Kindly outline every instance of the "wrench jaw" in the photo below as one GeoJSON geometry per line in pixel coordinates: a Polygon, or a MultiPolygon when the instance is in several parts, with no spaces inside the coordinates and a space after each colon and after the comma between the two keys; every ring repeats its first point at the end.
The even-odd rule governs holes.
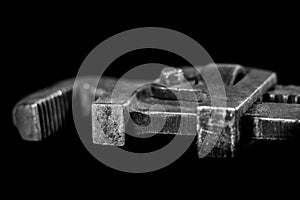
{"type": "Polygon", "coordinates": [[[128,81],[120,80],[107,87],[106,88],[104,93],[100,95],[97,101],[93,102],[91,106],[92,118],[92,133],[93,143],[101,145],[124,146],[125,144],[125,126],[129,116],[128,112],[130,105],[134,100],[137,93],[146,86],[143,86],[144,82],[140,81],[132,82],[128,81]]]}
{"type": "MultiPolygon", "coordinates": [[[[249,108],[271,87],[276,83],[276,74],[268,71],[253,69],[245,69],[238,65],[223,65],[219,66],[224,84],[226,95],[225,101],[227,102],[225,107],[215,107],[211,104],[210,95],[198,77],[192,88],[185,88],[184,83],[177,84],[166,87],[161,87],[157,82],[138,89],[132,94],[133,83],[127,82],[122,83],[123,87],[119,92],[116,92],[117,96],[112,98],[111,93],[107,93],[92,105],[93,141],[96,144],[122,146],[125,144],[125,126],[128,119],[131,118],[133,122],[133,132],[137,134],[142,133],[154,133],[184,135],[197,135],[198,155],[201,158],[205,157],[230,158],[234,157],[237,153],[238,148],[241,136],[240,127],[240,119],[249,108]],[[162,108],[153,109],[152,105],[160,105],[162,108]],[[184,99],[179,103],[175,96],[184,99]],[[238,74],[243,74],[241,79],[237,78],[238,74]],[[197,97],[192,99],[188,98],[190,95],[197,97]],[[183,102],[185,106],[179,104],[183,102]],[[177,95],[169,95],[172,93],[177,95]]],[[[193,71],[194,75],[189,77],[190,80],[199,75],[193,71]]],[[[218,93],[215,98],[222,98],[218,93]]],[[[218,84],[211,87],[220,87],[218,84]]]]}
{"type": "Polygon", "coordinates": [[[240,145],[240,140],[242,136],[240,129],[240,119],[251,106],[258,100],[262,98],[262,96],[267,90],[275,85],[277,81],[276,74],[268,71],[253,69],[249,69],[247,74],[239,81],[234,85],[225,86],[227,98],[227,107],[223,108],[222,107],[200,106],[198,109],[198,115],[199,127],[197,127],[198,138],[197,142],[198,146],[198,155],[201,159],[203,156],[222,158],[232,158],[236,156],[240,145]]]}
{"type": "Polygon", "coordinates": [[[107,145],[120,146],[124,146],[125,142],[125,118],[126,106],[119,104],[104,104],[100,102],[95,102],[97,103],[92,104],[92,119],[93,143],[96,144],[107,145]]]}
{"type": "MultiPolygon", "coordinates": [[[[92,104],[92,120],[93,142],[94,144],[118,146],[125,146],[125,130],[129,120],[131,120],[132,128],[130,132],[137,135],[140,134],[155,133],[168,134],[191,133],[191,131],[186,132],[186,130],[179,130],[180,121],[183,118],[191,119],[189,107],[189,111],[185,117],[181,113],[177,102],[171,101],[164,101],[156,99],[155,100],[151,98],[151,84],[146,84],[142,82],[137,82],[133,83],[128,81],[121,81],[120,86],[115,92],[113,87],[103,95],[100,96],[99,99],[92,104]],[[162,105],[156,108],[154,107],[158,105],[162,105]]],[[[187,127],[192,127],[189,122],[187,127]]],[[[193,116],[195,119],[195,111],[193,116]]],[[[193,131],[193,132],[195,136],[195,131],[193,131]]]]}
{"type": "Polygon", "coordinates": [[[98,100],[93,103],[91,107],[92,121],[92,136],[94,144],[106,145],[119,146],[124,146],[125,142],[125,113],[127,109],[127,103],[130,99],[127,94],[123,95],[119,93],[117,94],[117,98],[113,99],[113,87],[112,87],[103,94],[99,96],[98,100]],[[118,97],[123,97],[123,99],[118,99],[118,97]]]}

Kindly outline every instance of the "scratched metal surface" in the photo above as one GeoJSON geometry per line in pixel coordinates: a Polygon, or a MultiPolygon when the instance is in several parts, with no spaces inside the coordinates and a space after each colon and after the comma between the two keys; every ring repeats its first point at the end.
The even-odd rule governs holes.
{"type": "Polygon", "coordinates": [[[245,117],[251,120],[253,130],[252,131],[253,135],[251,136],[255,139],[270,140],[290,140],[297,136],[300,132],[300,104],[273,103],[258,103],[246,113],[245,117]]]}
{"type": "MultiPolygon", "coordinates": [[[[220,71],[225,71],[222,78],[226,80],[226,84],[235,84],[225,86],[228,97],[227,102],[228,108],[216,108],[210,107],[210,102],[208,93],[201,83],[201,78],[190,91],[182,87],[169,87],[162,87],[156,84],[137,90],[131,97],[120,98],[127,101],[111,104],[103,103],[101,99],[94,103],[92,108],[93,124],[93,137],[103,138],[95,142],[99,144],[124,145],[125,137],[124,128],[120,129],[124,124],[126,117],[131,116],[136,125],[134,130],[138,133],[143,129],[143,133],[148,132],[175,134],[183,134],[198,135],[198,150],[199,156],[206,153],[205,151],[210,150],[209,156],[216,157],[233,157],[236,152],[236,145],[239,141],[240,136],[239,127],[239,119],[252,105],[258,99],[271,87],[276,83],[276,75],[268,71],[253,69],[249,69],[240,81],[233,81],[238,74],[236,71],[240,71],[244,73],[247,70],[240,70],[242,66],[236,65],[229,66],[220,65],[220,71]],[[196,90],[199,94],[196,102],[190,102],[183,106],[179,106],[174,97],[171,93],[183,94],[183,98],[188,96],[190,92],[192,96],[196,90]],[[159,109],[155,110],[151,106],[153,102],[163,106],[164,109],[159,109]],[[108,107],[112,110],[111,114],[108,119],[107,116],[102,114],[108,107]],[[149,119],[153,120],[157,126],[149,126],[146,129],[142,127],[149,124],[149,119]],[[107,125],[115,124],[114,128],[106,129],[107,125]],[[188,125],[180,126],[182,121],[186,121],[188,125]],[[113,135],[121,135],[121,139],[113,135]],[[221,135],[214,134],[221,131],[221,135]],[[164,127],[159,130],[156,127],[164,127]],[[212,149],[211,145],[216,143],[212,149]],[[111,138],[118,138],[116,141],[111,138]],[[229,76],[231,80],[227,80],[229,76]],[[160,120],[163,118],[167,120],[160,120]],[[107,138],[107,140],[102,139],[107,138]]],[[[200,76],[197,74],[188,77],[193,81],[194,76],[200,76]]],[[[124,87],[124,92],[129,88],[124,87]]],[[[216,85],[212,87],[220,87],[216,85]]]]}
{"type": "Polygon", "coordinates": [[[47,88],[35,92],[25,97],[14,106],[13,113],[13,121],[23,139],[30,141],[40,141],[59,131],[72,117],[71,115],[72,103],[73,87],[76,94],[80,96],[82,104],[82,111],[85,115],[89,115],[90,110],[89,105],[96,99],[92,99],[92,92],[98,96],[103,93],[103,89],[110,89],[116,81],[116,79],[107,77],[103,79],[98,85],[96,77],[89,76],[85,77],[80,77],[76,82],[77,85],[74,85],[75,78],[59,82],[47,88]]]}
{"type": "Polygon", "coordinates": [[[198,139],[199,137],[198,144],[206,143],[202,138],[210,134],[211,136],[205,138],[216,138],[216,144],[212,149],[208,147],[210,152],[208,156],[215,157],[234,157],[236,154],[238,144],[242,133],[240,131],[240,117],[260,98],[262,98],[262,95],[270,88],[276,84],[277,79],[275,74],[271,72],[262,70],[254,69],[249,69],[248,73],[247,73],[243,79],[236,83],[236,85],[226,87],[227,103],[227,108],[211,108],[208,106],[199,107],[199,115],[200,123],[203,122],[202,124],[208,124],[211,126],[206,126],[199,128],[198,139]],[[211,116],[213,115],[220,116],[219,119],[225,118],[224,125],[222,128],[219,128],[220,120],[215,120],[215,122],[212,121],[211,116]],[[218,128],[222,129],[220,136],[215,136],[214,134],[218,128]]]}
{"type": "Polygon", "coordinates": [[[299,111],[300,87],[274,85],[276,81],[276,74],[267,71],[242,67],[238,65],[220,65],[220,72],[225,85],[227,96],[227,108],[216,108],[210,107],[210,95],[199,73],[192,68],[186,68],[182,71],[192,86],[188,91],[185,84],[177,81],[167,87],[156,80],[154,84],[146,84],[142,81],[134,81],[122,80],[118,83],[117,79],[105,77],[97,85],[95,77],[82,77],[76,86],[73,86],[74,79],[67,80],[45,89],[32,94],[18,102],[13,111],[14,122],[18,129],[23,139],[34,141],[42,140],[55,133],[63,126],[67,118],[71,118],[72,88],[80,96],[81,100],[82,111],[86,116],[90,116],[90,106],[94,100],[93,95],[99,98],[92,106],[93,140],[94,144],[125,146],[126,121],[131,118],[133,128],[129,130],[134,134],[156,133],[165,134],[190,135],[198,136],[198,155],[206,154],[205,150],[210,150],[209,157],[234,157],[238,148],[241,136],[246,135],[251,140],[289,140],[294,138],[299,131],[299,121],[300,115],[299,111]],[[118,90],[114,91],[117,84],[119,84],[118,90]],[[222,132],[218,136],[213,133],[222,132]],[[196,96],[196,101],[190,100],[196,96]],[[184,101],[178,102],[178,98],[184,101]]]}
{"type": "Polygon", "coordinates": [[[300,130],[300,103],[299,99],[300,95],[300,87],[291,85],[287,86],[277,85],[264,94],[262,101],[256,104],[245,114],[244,118],[244,122],[249,125],[250,133],[252,138],[258,140],[291,140],[299,136],[300,130]]]}

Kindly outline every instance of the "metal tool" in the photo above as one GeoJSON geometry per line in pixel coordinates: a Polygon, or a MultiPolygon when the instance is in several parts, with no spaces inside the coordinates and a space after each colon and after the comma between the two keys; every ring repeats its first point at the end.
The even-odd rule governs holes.
{"type": "MultiPolygon", "coordinates": [[[[101,88],[96,90],[96,84],[95,77],[83,77],[76,81],[77,85],[74,85],[74,79],[69,79],[58,83],[48,88],[41,90],[29,95],[18,102],[13,109],[13,122],[19,131],[22,138],[29,141],[40,141],[57,132],[62,129],[65,125],[72,117],[71,113],[72,107],[72,100],[73,88],[75,93],[79,94],[82,102],[82,113],[88,117],[90,110],[88,107],[93,101],[89,95],[93,93],[98,95],[102,92],[101,88]]],[[[112,77],[102,83],[110,85],[110,82],[115,81],[112,77]]]]}
{"type": "MultiPolygon", "coordinates": [[[[172,77],[168,72],[166,78],[164,69],[158,83],[152,84],[138,89],[134,94],[123,88],[122,93],[118,93],[117,97],[113,96],[109,93],[105,94],[108,98],[102,96],[92,105],[93,141],[98,144],[123,146],[125,139],[125,132],[126,116],[130,116],[134,122],[134,130],[136,133],[145,132],[143,123],[149,123],[149,119],[154,120],[156,125],[145,131],[151,133],[151,132],[172,134],[184,134],[197,135],[198,155],[202,157],[208,154],[213,157],[233,157],[236,153],[238,143],[240,139],[240,134],[239,127],[240,117],[271,87],[276,84],[276,76],[274,73],[262,70],[252,69],[246,69],[238,65],[217,65],[225,85],[227,100],[227,107],[212,107],[208,89],[205,83],[202,79],[201,73],[205,73],[203,69],[210,70],[213,66],[202,67],[198,69],[188,68],[184,71],[174,71],[177,77],[183,76],[189,81],[192,88],[185,88],[185,83],[178,81],[167,86],[161,85],[165,82],[173,82],[165,80],[172,77]],[[173,94],[185,101],[190,101],[185,105],[179,105],[173,94]],[[161,105],[166,109],[150,109],[153,104],[161,105]],[[161,120],[165,116],[168,118],[160,125],[161,120]],[[163,127],[157,131],[156,127],[163,127]],[[237,80],[238,76],[241,80],[237,80]]],[[[213,84],[212,89],[221,86],[213,84]]]]}
{"type": "Polygon", "coordinates": [[[61,82],[54,86],[34,93],[26,97],[17,103],[13,110],[13,120],[15,125],[18,129],[22,138],[25,140],[33,141],[37,141],[45,138],[62,128],[66,121],[69,115],[69,111],[71,106],[71,102],[72,86],[73,83],[70,79],[65,81],[61,82]]]}
{"type": "Polygon", "coordinates": [[[83,77],[77,86],[73,86],[73,80],[68,80],[53,87],[31,95],[18,103],[13,112],[14,122],[24,140],[41,140],[54,133],[62,127],[67,115],[71,112],[71,101],[72,91],[80,95],[82,104],[82,111],[85,115],[89,115],[91,103],[95,100],[90,98],[94,92],[99,99],[92,104],[92,123],[93,131],[92,135],[94,144],[122,146],[126,144],[125,135],[126,124],[129,118],[133,121],[133,134],[159,133],[168,134],[197,135],[198,154],[200,158],[206,155],[213,157],[235,157],[242,136],[241,127],[248,125],[251,139],[269,140],[290,139],[299,131],[299,121],[300,115],[299,111],[300,91],[299,87],[292,86],[286,87],[278,86],[274,87],[276,83],[276,74],[268,71],[250,68],[245,68],[239,65],[230,65],[220,64],[217,65],[224,83],[227,97],[227,107],[211,107],[210,94],[201,74],[204,67],[179,69],[169,68],[163,70],[159,78],[152,83],[146,84],[142,81],[124,81],[120,83],[117,79],[109,78],[102,78],[98,86],[94,77],[83,77]],[[150,127],[151,119],[156,125],[150,127]],[[115,90],[116,83],[122,86],[115,90]]]}

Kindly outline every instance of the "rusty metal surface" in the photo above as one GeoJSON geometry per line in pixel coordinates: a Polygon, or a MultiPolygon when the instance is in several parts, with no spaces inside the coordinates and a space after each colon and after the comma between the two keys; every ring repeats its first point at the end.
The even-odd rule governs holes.
{"type": "Polygon", "coordinates": [[[110,145],[119,146],[123,146],[125,142],[125,127],[127,108],[132,99],[132,95],[136,88],[144,84],[144,82],[134,81],[136,82],[124,81],[123,80],[113,84],[113,87],[106,88],[105,93],[99,96],[98,100],[92,104],[92,134],[94,144],[110,145]],[[121,86],[115,89],[116,84],[121,86]]]}
{"type": "Polygon", "coordinates": [[[23,139],[30,141],[37,141],[42,140],[59,131],[70,118],[72,118],[71,114],[72,104],[73,87],[75,88],[75,92],[80,96],[82,111],[84,115],[88,116],[90,113],[90,105],[96,99],[91,99],[91,94],[94,93],[98,96],[104,92],[102,88],[109,88],[116,79],[110,78],[104,78],[102,83],[99,83],[99,87],[98,89],[95,77],[82,77],[78,80],[78,84],[74,86],[74,79],[70,79],[57,83],[50,87],[33,93],[22,99],[14,106],[13,113],[13,121],[23,139]]]}
{"type": "Polygon", "coordinates": [[[185,72],[192,71],[193,76],[190,74],[184,74],[188,81],[192,81],[193,89],[186,89],[184,83],[176,81],[174,86],[169,83],[168,87],[159,85],[160,82],[139,88],[133,95],[129,92],[130,84],[124,84],[122,92],[116,97],[122,97],[117,100],[112,98],[111,102],[105,102],[104,97],[100,97],[99,100],[92,105],[93,137],[95,143],[102,144],[118,145],[123,146],[125,139],[124,128],[120,129],[119,127],[123,127],[127,117],[130,115],[135,123],[134,132],[153,133],[183,134],[198,135],[198,142],[199,156],[205,153],[201,151],[210,150],[209,156],[216,157],[233,157],[240,137],[239,126],[239,119],[252,105],[257,99],[262,97],[265,92],[276,83],[276,76],[274,73],[262,70],[252,69],[246,70],[242,67],[238,65],[220,65],[219,67],[223,79],[226,80],[227,104],[227,108],[217,107],[211,107],[210,99],[206,89],[200,76],[191,69],[186,69],[185,72]],[[186,105],[179,105],[174,97],[174,93],[178,96],[184,100],[190,100],[190,95],[198,94],[195,102],[183,103],[186,105]],[[239,81],[235,81],[239,71],[244,73],[247,71],[239,81]],[[149,119],[155,121],[154,126],[147,126],[149,119]],[[152,105],[160,105],[164,108],[153,109],[152,105]],[[109,110],[110,117],[108,119],[104,113],[109,110]],[[106,129],[107,125],[113,125],[114,128],[106,129]],[[221,135],[216,135],[217,132],[221,132],[221,135]],[[211,150],[211,145],[216,143],[211,150]]]}
{"type": "Polygon", "coordinates": [[[61,82],[51,87],[32,94],[18,102],[13,111],[13,120],[21,135],[24,140],[36,141],[44,139],[60,130],[70,116],[72,104],[72,92],[79,96],[83,115],[89,116],[92,111],[92,136],[94,144],[121,146],[126,144],[126,126],[130,120],[132,134],[144,134],[151,133],[185,135],[197,136],[198,154],[200,158],[209,151],[208,157],[235,157],[242,134],[252,140],[291,140],[299,133],[300,104],[300,87],[294,86],[284,86],[276,85],[276,74],[268,71],[249,68],[245,68],[239,65],[233,65],[219,64],[218,68],[224,82],[227,98],[227,107],[211,107],[210,94],[201,75],[201,68],[165,69],[157,80],[147,85],[144,81],[117,80],[113,78],[103,77],[97,85],[95,77],[82,77],[74,87],[74,79],[61,82]],[[92,97],[96,95],[97,101],[92,97]]]}
{"type": "MultiPolygon", "coordinates": [[[[197,71],[193,68],[188,68],[183,71],[187,74],[187,79],[194,82],[192,89],[186,89],[183,84],[176,85],[172,87],[167,87],[154,85],[151,89],[155,97],[162,99],[174,99],[179,97],[182,100],[190,101],[195,94],[198,102],[197,109],[197,113],[190,113],[186,120],[193,122],[197,124],[190,123],[191,127],[196,125],[196,132],[198,136],[198,153],[200,157],[207,154],[209,150],[209,156],[214,157],[233,157],[236,152],[236,147],[240,138],[240,134],[239,119],[253,104],[258,99],[271,87],[274,86],[277,80],[275,74],[267,71],[252,69],[246,69],[239,65],[230,65],[220,64],[218,67],[225,85],[227,100],[227,108],[211,107],[209,92],[199,72],[202,72],[200,67],[197,71]],[[217,133],[221,133],[221,135],[217,135],[217,133]],[[191,119],[196,116],[196,119],[191,119]]],[[[175,114],[177,118],[179,114],[175,114]]],[[[177,134],[182,132],[178,131],[177,134]]]]}
{"type": "MultiPolygon", "coordinates": [[[[206,126],[202,126],[199,130],[198,137],[198,146],[205,142],[202,138],[209,134],[212,136],[207,138],[216,138],[216,144],[210,152],[208,156],[217,157],[234,157],[236,153],[237,147],[242,133],[240,131],[240,118],[253,104],[256,101],[271,87],[276,84],[276,74],[267,71],[263,71],[255,69],[249,69],[248,73],[246,74],[244,78],[231,87],[226,87],[227,103],[227,108],[212,108],[208,106],[200,106],[198,110],[199,119],[201,124],[206,124],[206,126]],[[225,116],[224,127],[219,127],[220,121],[210,117],[213,115],[220,116],[220,118],[225,116]],[[213,129],[221,129],[221,136],[215,136],[214,133],[217,132],[213,129]]],[[[199,153],[201,157],[201,152],[199,152],[199,153]]]]}

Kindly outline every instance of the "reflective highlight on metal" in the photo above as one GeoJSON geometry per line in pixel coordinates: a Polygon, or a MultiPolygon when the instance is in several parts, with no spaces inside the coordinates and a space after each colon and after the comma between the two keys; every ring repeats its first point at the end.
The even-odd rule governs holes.
{"type": "MultiPolygon", "coordinates": [[[[74,79],[69,79],[58,83],[48,88],[33,93],[19,101],[15,106],[13,110],[13,121],[23,139],[30,141],[40,141],[56,133],[62,129],[68,121],[72,119],[71,111],[72,109],[72,104],[73,86],[75,92],[79,96],[81,103],[82,114],[86,116],[90,116],[90,106],[94,100],[90,98],[92,91],[98,96],[104,92],[100,87],[98,90],[94,77],[82,77],[80,80],[78,85],[74,85],[74,79]]],[[[109,81],[114,80],[108,77],[109,81]]]]}
{"type": "MultiPolygon", "coordinates": [[[[72,101],[72,95],[76,95],[80,98],[82,115],[87,116],[92,116],[92,131],[91,136],[95,145],[105,145],[122,146],[126,144],[126,135],[129,122],[132,128],[130,134],[145,134],[149,133],[186,135],[197,136],[198,156],[201,158],[207,155],[211,157],[231,158],[236,155],[240,145],[241,137],[245,136],[251,140],[293,140],[300,131],[300,87],[275,85],[277,81],[276,74],[272,72],[230,64],[217,64],[224,83],[227,97],[227,107],[211,107],[210,94],[202,77],[203,67],[186,67],[181,69],[173,68],[167,68],[162,71],[158,79],[149,84],[142,80],[138,81],[120,80],[108,77],[103,77],[98,84],[95,77],[81,77],[78,85],[74,85],[74,78],[56,84],[51,87],[38,91],[26,97],[17,103],[13,110],[13,121],[23,139],[30,141],[37,141],[45,139],[61,130],[68,120],[72,119],[71,111],[72,101]],[[95,93],[97,100],[92,98],[95,93]]],[[[218,88],[218,84],[211,86],[218,88]]]]}
{"type": "MultiPolygon", "coordinates": [[[[166,79],[172,76],[164,76],[156,83],[144,86],[133,93],[129,92],[130,88],[130,84],[123,84],[122,93],[118,93],[118,98],[112,98],[109,93],[109,102],[106,102],[106,97],[100,97],[92,106],[93,140],[95,144],[114,145],[121,146],[125,144],[125,127],[126,117],[130,116],[134,122],[134,131],[147,133],[158,133],[198,135],[198,150],[199,158],[206,154],[209,149],[209,156],[216,157],[233,157],[236,152],[236,146],[239,141],[240,136],[239,127],[239,119],[253,104],[259,98],[271,87],[276,84],[276,75],[269,71],[254,69],[246,69],[239,65],[223,65],[221,64],[217,66],[224,81],[227,97],[227,107],[211,107],[209,92],[201,76],[201,70],[209,68],[201,67],[197,70],[193,68],[185,68],[184,75],[193,88],[187,88],[185,82],[179,81],[167,81],[166,79]],[[157,126],[152,126],[145,130],[143,127],[149,123],[149,119],[155,120],[157,126]],[[161,105],[166,109],[160,110],[150,109],[155,104],[161,105]],[[177,99],[189,102],[179,106],[177,99]],[[166,121],[162,120],[164,124],[159,123],[161,118],[166,118],[166,121]],[[191,102],[193,96],[196,96],[196,102],[191,102]],[[158,130],[156,127],[164,127],[158,130]],[[216,135],[219,131],[222,135],[216,135]],[[167,82],[168,86],[163,85],[167,82]]],[[[173,71],[169,69],[162,71],[173,71]]],[[[219,87],[219,85],[215,85],[212,87],[219,87]]]]}
{"type": "Polygon", "coordinates": [[[244,117],[246,122],[250,124],[249,128],[251,129],[252,138],[258,140],[291,140],[295,138],[300,132],[300,103],[299,99],[300,95],[300,86],[285,86],[277,85],[276,87],[268,91],[263,97],[263,101],[256,104],[246,113],[244,117]]]}
{"type": "Polygon", "coordinates": [[[17,103],[13,110],[13,120],[15,125],[18,129],[23,140],[36,141],[44,139],[56,132],[63,126],[65,122],[68,117],[71,107],[71,102],[73,85],[72,80],[66,80],[68,81],[61,82],[54,86],[34,93],[26,97],[17,103]]]}

